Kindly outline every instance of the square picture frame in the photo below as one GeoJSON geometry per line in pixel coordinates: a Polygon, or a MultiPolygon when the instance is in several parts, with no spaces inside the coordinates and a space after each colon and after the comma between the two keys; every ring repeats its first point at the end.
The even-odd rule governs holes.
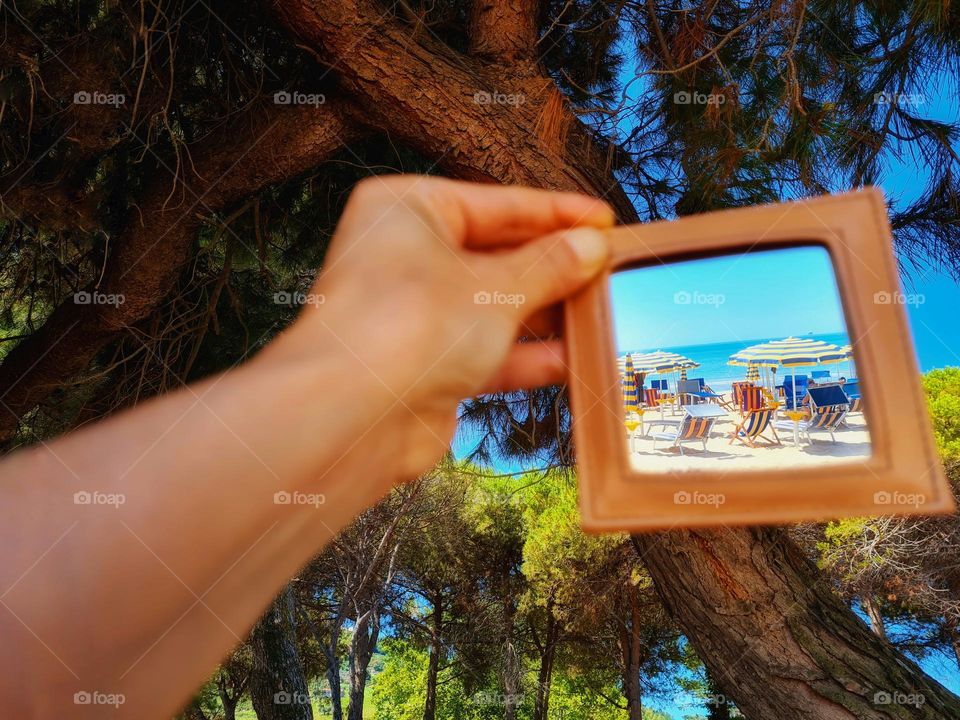
{"type": "Polygon", "coordinates": [[[594,282],[566,302],[565,315],[574,439],[577,450],[581,521],[585,530],[595,532],[664,530],[674,528],[777,524],[885,514],[931,514],[951,512],[955,506],[933,439],[904,306],[893,299],[902,297],[884,197],[877,188],[777,204],[713,212],[667,221],[614,227],[607,232],[612,251],[606,268],[594,282]],[[609,280],[616,271],[644,266],[802,245],[825,247],[833,266],[862,391],[873,451],[865,460],[842,464],[766,470],[690,469],[643,473],[629,463],[620,377],[615,361],[616,354],[609,280]],[[692,503],[684,500],[697,493],[723,500],[712,503],[692,503]]]}

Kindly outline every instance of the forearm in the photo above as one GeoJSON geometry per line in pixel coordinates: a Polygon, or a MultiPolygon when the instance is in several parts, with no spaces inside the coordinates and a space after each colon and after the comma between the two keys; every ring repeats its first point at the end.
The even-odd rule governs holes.
{"type": "Polygon", "coordinates": [[[37,447],[1,464],[4,545],[0,574],[3,625],[5,665],[20,664],[31,684],[46,688],[38,717],[103,713],[103,708],[73,706],[74,691],[121,693],[126,697],[119,715],[168,717],[228,650],[240,640],[276,591],[341,527],[380,497],[392,483],[393,451],[380,429],[388,427],[395,400],[369,373],[341,353],[250,365],[165,397],[46,446],[37,447]],[[315,504],[275,504],[275,492],[304,493],[296,499],[315,504]],[[76,492],[100,493],[91,499],[115,504],[74,504],[76,492]],[[64,596],[71,598],[72,612],[64,613],[64,596]]]}

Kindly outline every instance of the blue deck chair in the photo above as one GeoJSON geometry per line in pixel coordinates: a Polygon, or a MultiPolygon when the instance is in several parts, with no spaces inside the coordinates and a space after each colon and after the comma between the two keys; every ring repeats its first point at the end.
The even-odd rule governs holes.
{"type": "Polygon", "coordinates": [[[702,449],[706,452],[706,444],[716,418],[695,418],[687,414],[682,421],[654,421],[649,424],[651,428],[655,426],[673,427],[672,431],[667,429],[648,434],[654,438],[654,451],[658,441],[666,441],[670,443],[669,448],[678,447],[683,456],[683,442],[702,442],[702,449]]]}
{"type": "Polygon", "coordinates": [[[757,447],[755,441],[761,437],[772,444],[781,444],[772,420],[775,412],[772,408],[765,407],[748,411],[731,434],[730,444],[738,440],[747,444],[751,447],[757,447]],[[773,436],[772,440],[762,435],[769,429],[773,436]]]}
{"type": "Polygon", "coordinates": [[[841,387],[849,399],[850,403],[848,414],[855,413],[863,413],[863,401],[859,386],[859,379],[852,379],[846,381],[841,387]]]}
{"type": "Polygon", "coordinates": [[[694,378],[679,382],[678,391],[682,397],[687,397],[690,401],[686,404],[695,404],[706,401],[716,403],[727,409],[732,409],[729,404],[724,398],[722,394],[714,392],[705,382],[705,378],[694,378]]]}
{"type": "Polygon", "coordinates": [[[806,396],[807,393],[808,379],[806,375],[796,375],[796,401],[795,403],[793,388],[793,380],[792,376],[785,376],[781,386],[782,388],[786,404],[785,409],[791,410],[800,408],[805,405],[807,401],[806,396]]]}
{"type": "MultiPolygon", "coordinates": [[[[810,412],[810,419],[800,422],[798,427],[799,431],[804,434],[809,442],[813,441],[811,433],[820,431],[829,433],[831,441],[836,441],[835,433],[844,421],[849,409],[849,399],[839,384],[830,386],[809,388],[807,393],[810,412]]],[[[774,424],[777,428],[785,430],[792,430],[794,425],[790,422],[783,421],[774,424]]]]}
{"type": "Polygon", "coordinates": [[[651,387],[655,388],[659,390],[664,393],[669,392],[669,387],[668,380],[663,379],[661,380],[650,380],[651,387]]]}

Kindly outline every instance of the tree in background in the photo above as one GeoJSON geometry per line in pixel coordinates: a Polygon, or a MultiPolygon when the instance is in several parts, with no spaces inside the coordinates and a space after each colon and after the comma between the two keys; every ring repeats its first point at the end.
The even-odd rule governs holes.
{"type": "MultiPolygon", "coordinates": [[[[959,22],[955,3],[705,2],[697,5],[575,0],[476,0],[472,3],[280,0],[258,5],[177,0],[81,1],[76,3],[4,3],[0,55],[0,210],[0,307],[4,331],[0,431],[10,446],[51,435],[243,359],[287,321],[318,264],[346,189],[369,169],[429,170],[460,178],[585,191],[608,198],[623,221],[652,219],[858,186],[878,179],[890,153],[913,153],[929,172],[920,200],[890,208],[897,244],[905,262],[958,266],[956,127],[923,115],[923,106],[909,101],[939,72],[957,72],[959,22]],[[97,293],[115,302],[83,302],[97,293]]],[[[897,710],[872,703],[876,692],[924,693],[923,717],[960,715],[956,700],[866,629],[783,531],[764,529],[674,533],[638,538],[640,552],[660,597],[724,691],[749,717],[877,717],[897,710]]],[[[464,414],[487,434],[477,457],[499,453],[565,467],[573,463],[565,394],[556,388],[521,396],[481,399],[464,414]]],[[[506,687],[520,678],[517,624],[507,622],[500,673],[506,687]]],[[[502,619],[512,618],[523,591],[514,570],[499,576],[502,619]]]]}

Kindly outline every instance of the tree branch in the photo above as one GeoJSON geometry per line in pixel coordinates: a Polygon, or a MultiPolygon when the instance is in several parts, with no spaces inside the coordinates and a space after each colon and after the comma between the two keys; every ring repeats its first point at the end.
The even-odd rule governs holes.
{"type": "Polygon", "coordinates": [[[281,21],[300,42],[315,49],[337,74],[344,92],[363,109],[363,120],[389,133],[435,161],[450,176],[479,181],[524,184],[559,190],[576,190],[606,197],[624,220],[635,220],[638,215],[620,185],[610,173],[605,152],[596,149],[592,133],[573,115],[553,82],[548,77],[519,75],[510,68],[492,68],[457,53],[430,37],[412,37],[408,29],[370,0],[346,0],[334,4],[311,0],[272,0],[281,21]]]}
{"type": "Polygon", "coordinates": [[[77,304],[72,297],[56,308],[43,327],[15,347],[0,367],[0,439],[7,439],[16,429],[18,420],[71,377],[83,372],[101,349],[121,331],[148,316],[163,300],[189,256],[194,237],[205,216],[269,186],[305,172],[360,135],[356,124],[348,123],[336,106],[281,106],[253,110],[191,147],[192,162],[186,163],[188,177],[178,176],[172,183],[169,177],[157,178],[146,191],[109,258],[103,282],[92,291],[125,298],[121,305],[77,304]]]}
{"type": "Polygon", "coordinates": [[[540,7],[539,0],[474,0],[471,7],[470,20],[470,54],[503,64],[511,64],[521,60],[528,60],[534,57],[537,39],[537,24],[540,7]]]}

